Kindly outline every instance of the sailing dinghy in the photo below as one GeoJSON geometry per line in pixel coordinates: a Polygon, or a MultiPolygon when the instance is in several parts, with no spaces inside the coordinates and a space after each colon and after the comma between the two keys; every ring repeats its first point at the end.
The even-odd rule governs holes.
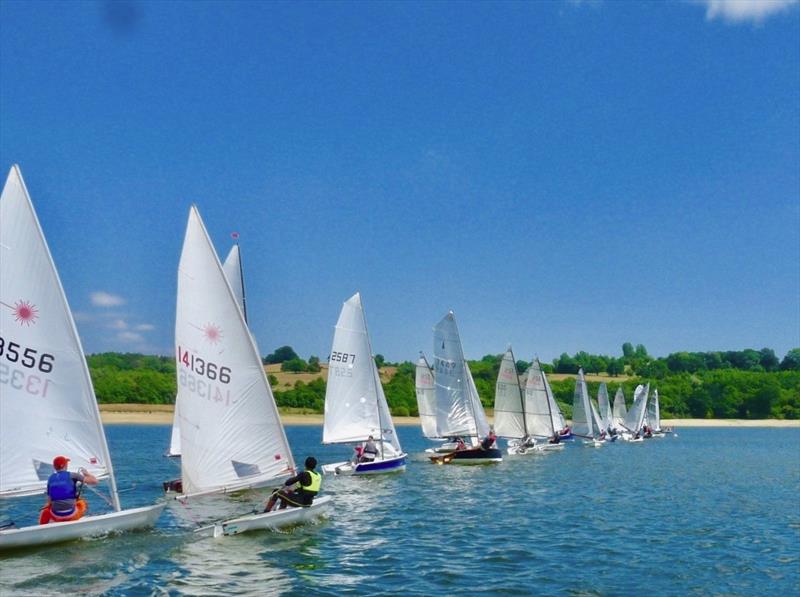
{"type": "Polygon", "coordinates": [[[472,445],[438,456],[430,456],[431,461],[438,464],[481,464],[502,461],[502,453],[495,445],[473,447],[482,439],[488,437],[490,429],[472,377],[464,357],[460,337],[453,312],[451,311],[434,327],[434,377],[437,412],[437,431],[440,437],[451,438],[456,437],[469,438],[472,445]]]}
{"type": "Polygon", "coordinates": [[[496,386],[494,413],[494,423],[497,436],[509,439],[507,451],[509,455],[520,455],[543,451],[547,444],[538,444],[533,434],[533,429],[528,425],[531,418],[532,394],[524,393],[520,384],[512,348],[509,346],[501,361],[496,386]]]}
{"type": "MultiPolygon", "coordinates": [[[[175,337],[181,444],[181,465],[183,494],[174,498],[184,503],[191,503],[201,496],[231,493],[251,489],[277,486],[295,473],[295,463],[255,344],[245,321],[243,312],[224,272],[197,209],[193,206],[190,213],[179,266],[175,337]]],[[[309,520],[321,515],[331,497],[316,498],[311,506],[247,515],[247,524],[237,522],[241,517],[220,522],[199,531],[211,529],[214,535],[231,534],[245,530],[272,528],[309,520]]]]}
{"type": "Polygon", "coordinates": [[[77,520],[0,530],[0,550],[38,546],[109,533],[153,527],[165,504],[122,510],[120,503],[113,468],[86,360],[60,280],[18,166],[13,165],[0,197],[0,335],[2,339],[0,393],[0,499],[45,494],[48,478],[54,472],[51,463],[56,455],[64,454],[70,459],[72,469],[84,468],[97,478],[108,480],[114,512],[105,514],[87,515],[77,520]]]}
{"type": "Polygon", "coordinates": [[[590,399],[582,367],[578,373],[575,389],[573,403],[573,424],[572,431],[575,436],[583,438],[585,445],[589,445],[595,447],[602,447],[603,441],[599,421],[599,416],[590,399]]]}
{"type": "MultiPolygon", "coordinates": [[[[551,390],[546,375],[542,370],[538,359],[534,359],[528,369],[525,388],[526,416],[529,432],[538,440],[537,449],[541,451],[563,450],[564,444],[560,442],[562,438],[561,431],[566,427],[564,418],[551,390]]],[[[567,438],[571,439],[571,435],[567,438]]]]}
{"type": "Polygon", "coordinates": [[[618,386],[613,403],[612,418],[612,427],[615,433],[619,432],[620,433],[625,430],[624,424],[627,413],[626,403],[622,386],[618,386]]]}
{"type": "Polygon", "coordinates": [[[660,409],[658,391],[659,390],[655,389],[652,398],[648,400],[647,407],[646,424],[650,431],[651,437],[662,438],[666,435],[660,424],[660,409]]]}
{"type": "Polygon", "coordinates": [[[636,387],[634,394],[634,400],[631,408],[626,415],[623,425],[625,430],[622,434],[623,439],[630,442],[639,442],[643,441],[643,429],[646,413],[649,390],[649,382],[646,386],[641,384],[636,387]]]}
{"type": "Polygon", "coordinates": [[[360,294],[356,293],[344,303],[336,325],[329,363],[324,412],[323,444],[355,443],[364,442],[372,436],[377,444],[378,454],[370,461],[364,454],[359,461],[347,461],[325,465],[321,468],[326,474],[361,475],[401,471],[405,469],[407,455],[403,453],[394,427],[372,352],[365,316],[360,294]]]}

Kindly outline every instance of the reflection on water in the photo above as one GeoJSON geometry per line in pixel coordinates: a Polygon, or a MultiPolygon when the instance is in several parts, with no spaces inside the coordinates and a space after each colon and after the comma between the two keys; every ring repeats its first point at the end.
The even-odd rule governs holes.
{"type": "MultiPolygon", "coordinates": [[[[651,592],[670,594],[761,594],[765,587],[788,594],[800,593],[800,514],[796,502],[800,484],[800,430],[724,429],[686,429],[676,438],[652,440],[639,445],[613,444],[599,450],[574,444],[559,452],[511,457],[496,465],[464,467],[431,465],[422,452],[429,445],[415,427],[398,429],[410,460],[405,473],[359,477],[324,477],[323,492],[334,496],[327,519],[277,532],[261,532],[214,539],[192,534],[199,521],[242,514],[262,505],[266,491],[193,500],[189,509],[172,502],[153,530],[35,550],[0,559],[0,593],[41,595],[77,591],[118,595],[161,593],[196,595],[228,593],[341,595],[346,594],[531,594],[614,595],[639,591],[645,584],[651,592]]],[[[174,475],[174,467],[160,456],[170,436],[166,427],[108,427],[109,437],[121,487],[135,487],[122,495],[125,506],[150,504],[160,496],[160,481],[174,475]]],[[[320,427],[289,427],[287,431],[298,461],[313,453],[323,463],[349,457],[348,447],[320,445],[320,427]]],[[[2,504],[6,516],[32,515],[7,501],[2,504]]],[[[29,502],[36,511],[41,498],[29,502]]]]}

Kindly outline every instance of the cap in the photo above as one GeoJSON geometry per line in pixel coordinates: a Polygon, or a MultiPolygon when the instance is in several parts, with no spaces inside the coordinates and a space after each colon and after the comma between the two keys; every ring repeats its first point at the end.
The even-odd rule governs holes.
{"type": "Polygon", "coordinates": [[[70,459],[64,456],[56,456],[53,461],[53,468],[60,469],[66,467],[70,459]]]}

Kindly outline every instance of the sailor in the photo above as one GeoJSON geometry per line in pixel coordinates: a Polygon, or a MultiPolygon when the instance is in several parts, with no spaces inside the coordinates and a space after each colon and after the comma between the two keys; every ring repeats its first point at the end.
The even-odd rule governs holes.
{"type": "Polygon", "coordinates": [[[370,462],[374,461],[377,457],[379,452],[373,437],[374,436],[370,435],[364,445],[362,455],[360,461],[363,462],[370,462]]]}
{"type": "Polygon", "coordinates": [[[496,441],[497,436],[495,434],[493,427],[490,427],[489,434],[482,440],[481,445],[482,449],[487,450],[493,447],[496,441]]]}
{"type": "Polygon", "coordinates": [[[318,461],[312,456],[308,456],[305,461],[305,470],[285,481],[284,488],[274,491],[270,497],[263,512],[270,512],[274,508],[276,501],[280,499],[279,509],[284,509],[288,506],[295,507],[310,506],[321,488],[322,476],[314,470],[318,461]]]}
{"type": "Polygon", "coordinates": [[[41,510],[39,524],[47,524],[51,522],[62,522],[80,519],[85,513],[87,509],[87,504],[85,500],[79,498],[78,482],[96,486],[98,479],[84,468],[80,468],[78,473],[68,471],[67,466],[70,460],[64,456],[56,456],[53,461],[54,473],[48,478],[47,489],[48,502],[41,510]]]}

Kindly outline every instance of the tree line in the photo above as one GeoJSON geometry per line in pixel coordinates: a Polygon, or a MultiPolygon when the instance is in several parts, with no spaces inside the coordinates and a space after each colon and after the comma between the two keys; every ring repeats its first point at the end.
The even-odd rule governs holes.
{"type": "MultiPolygon", "coordinates": [[[[541,367],[548,373],[576,374],[579,367],[590,373],[604,373],[617,379],[607,385],[611,399],[618,387],[622,387],[629,405],[636,385],[649,382],[652,389],[658,389],[662,416],[666,418],[763,418],[800,419],[800,349],[792,349],[780,360],[771,349],[697,353],[680,352],[659,358],[650,357],[644,346],[627,343],[622,346],[623,356],[591,355],[582,351],[572,356],[564,354],[541,367]],[[616,360],[620,370],[609,364],[616,360]]],[[[104,403],[131,403],[172,404],[176,393],[175,363],[173,358],[137,354],[103,353],[87,357],[98,400],[104,403]]],[[[415,389],[415,364],[410,362],[393,363],[397,368],[395,375],[382,385],[392,413],[396,416],[418,416],[415,389]]],[[[283,391],[273,390],[278,406],[296,408],[319,413],[323,412],[326,383],[321,377],[307,383],[298,380],[292,388],[283,391]]],[[[502,355],[497,354],[468,362],[483,406],[493,408],[495,385],[502,355]]],[[[263,358],[264,363],[280,363],[283,371],[319,371],[319,357],[312,356],[307,360],[300,358],[291,347],[284,346],[263,358]]],[[[573,378],[549,381],[554,395],[566,417],[570,417],[575,382],[573,378]]],[[[590,394],[596,397],[600,382],[588,382],[590,394]]],[[[517,361],[517,371],[522,376],[530,363],[517,361]]],[[[378,366],[389,365],[380,354],[375,356],[378,366]]],[[[270,382],[274,389],[277,380],[270,374],[270,382]]]]}

